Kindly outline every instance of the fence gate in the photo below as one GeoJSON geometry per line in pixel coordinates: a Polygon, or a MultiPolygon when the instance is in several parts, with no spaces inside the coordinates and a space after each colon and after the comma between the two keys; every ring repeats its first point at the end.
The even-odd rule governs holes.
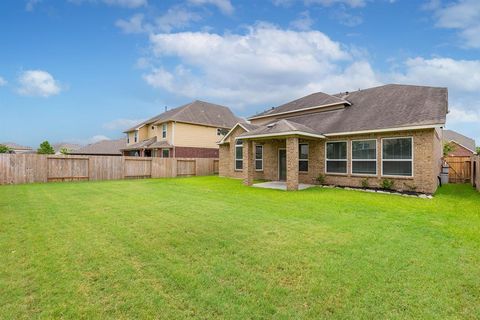
{"type": "Polygon", "coordinates": [[[445,160],[449,166],[449,183],[466,183],[471,181],[471,157],[446,157],[445,160]]]}

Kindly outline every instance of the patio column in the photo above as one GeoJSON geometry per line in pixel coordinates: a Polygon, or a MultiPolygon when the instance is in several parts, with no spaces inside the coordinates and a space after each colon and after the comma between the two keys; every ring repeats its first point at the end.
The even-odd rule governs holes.
{"type": "Polygon", "coordinates": [[[249,140],[244,140],[243,145],[243,173],[244,177],[243,184],[249,186],[253,185],[254,175],[254,162],[253,145],[253,141],[249,140]]]}
{"type": "Polygon", "coordinates": [[[286,141],[286,153],[287,171],[286,178],[287,190],[298,190],[298,176],[299,154],[299,142],[298,137],[289,137],[286,141]]]}

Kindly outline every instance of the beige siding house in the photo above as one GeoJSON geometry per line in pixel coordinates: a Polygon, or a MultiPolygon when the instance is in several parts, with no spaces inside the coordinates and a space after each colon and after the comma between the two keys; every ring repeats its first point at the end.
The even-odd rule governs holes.
{"type": "Polygon", "coordinates": [[[187,157],[210,158],[218,158],[219,149],[218,142],[239,120],[228,107],[223,106],[197,100],[191,103],[169,110],[125,131],[127,135],[127,145],[122,150],[124,155],[133,156],[158,157],[187,157]]]}
{"type": "Polygon", "coordinates": [[[442,162],[442,132],[448,109],[448,96],[446,88],[439,88],[403,85],[387,85],[368,89],[332,95],[318,92],[248,118],[250,123],[239,123],[220,141],[220,160],[219,171],[221,176],[240,178],[248,185],[252,185],[254,179],[285,181],[288,190],[297,190],[300,183],[314,184],[321,176],[326,184],[356,187],[366,186],[379,187],[386,178],[392,183],[395,190],[432,193],[436,190],[442,162]]]}

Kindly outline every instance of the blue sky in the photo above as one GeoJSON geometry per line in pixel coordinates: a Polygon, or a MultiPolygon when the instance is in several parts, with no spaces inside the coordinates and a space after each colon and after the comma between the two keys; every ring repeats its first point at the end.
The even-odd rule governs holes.
{"type": "Polygon", "coordinates": [[[142,0],[5,0],[0,2],[0,109],[2,113],[0,141],[11,141],[36,147],[42,140],[87,143],[101,139],[122,137],[122,131],[136,122],[162,112],[165,106],[173,107],[198,99],[230,106],[238,116],[247,116],[315,91],[334,93],[389,83],[403,83],[449,87],[450,106],[447,127],[475,138],[480,145],[480,0],[453,1],[351,0],[272,0],[260,1],[204,0],[164,1],[142,0]]]}

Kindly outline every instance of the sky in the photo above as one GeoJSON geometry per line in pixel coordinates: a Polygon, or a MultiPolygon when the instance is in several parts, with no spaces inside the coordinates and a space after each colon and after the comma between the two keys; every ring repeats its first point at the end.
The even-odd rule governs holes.
{"type": "Polygon", "coordinates": [[[449,111],[446,127],[474,138],[480,146],[480,0],[441,1],[373,0],[276,0],[254,1],[228,0],[1,0],[0,5],[0,142],[10,141],[36,148],[41,141],[87,143],[123,137],[123,130],[163,111],[198,99],[228,106],[239,116],[246,117],[314,92],[334,93],[363,89],[389,83],[395,83],[449,87],[449,111]]]}

